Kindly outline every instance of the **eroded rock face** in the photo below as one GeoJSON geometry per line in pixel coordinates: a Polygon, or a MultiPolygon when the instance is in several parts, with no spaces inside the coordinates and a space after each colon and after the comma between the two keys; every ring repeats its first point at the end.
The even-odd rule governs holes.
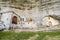
{"type": "MultiPolygon", "coordinates": [[[[12,7],[10,9],[7,8],[3,8],[3,11],[1,11],[3,13],[3,11],[5,12],[7,12],[7,11],[13,11],[17,16],[20,16],[22,19],[25,19],[23,20],[23,23],[25,23],[26,24],[26,26],[29,26],[30,27],[30,26],[34,26],[34,29],[35,27],[38,27],[37,24],[39,24],[39,27],[40,27],[40,23],[42,23],[43,25],[54,26],[59,24],[59,21],[54,18],[51,17],[45,17],[45,16],[47,16],[47,15],[57,15],[57,16],[60,15],[60,9],[59,10],[60,6],[59,5],[60,3],[56,1],[53,1],[51,0],[50,2],[49,0],[43,0],[41,1],[41,0],[10,0],[13,1],[13,3],[10,2],[11,4],[5,2],[7,4],[4,4],[6,7],[12,7]],[[32,18],[34,20],[34,22],[29,22],[29,24],[28,24],[27,18],[32,18]],[[40,2],[41,2],[41,5],[40,2]],[[12,9],[12,10],[9,10],[12,9]],[[42,2],[42,1],[44,1],[42,2]],[[46,5],[46,4],[48,4],[46,5]],[[5,9],[7,9],[5,10],[5,9]],[[8,10],[6,11],[6,10],[8,10]],[[44,20],[42,21],[42,20],[44,20]],[[57,3],[56,3],[57,2],[57,3]],[[54,4],[53,3],[54,3],[54,4]],[[56,4],[55,3],[56,3],[56,4]],[[8,4],[8,5],[7,5],[8,4]],[[44,18],[43,17],[44,17],[44,18]],[[25,21],[24,21],[25,20],[25,21]],[[42,22],[43,22],[43,23],[42,22]]],[[[19,18],[19,22],[21,22],[20,18],[19,18]]],[[[6,14],[7,15],[8,13],[6,14]]],[[[10,14],[12,14],[10,13],[10,14]]],[[[2,7],[2,6],[1,6],[2,7]]],[[[5,20],[6,21],[6,20],[5,20]]]]}
{"type": "Polygon", "coordinates": [[[52,26],[54,26],[59,25],[59,21],[51,17],[47,17],[43,18],[43,25],[52,26]]]}

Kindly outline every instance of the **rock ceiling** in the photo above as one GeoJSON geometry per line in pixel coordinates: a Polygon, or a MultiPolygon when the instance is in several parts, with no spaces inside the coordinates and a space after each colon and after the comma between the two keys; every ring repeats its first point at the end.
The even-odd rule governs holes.
{"type": "MultiPolygon", "coordinates": [[[[38,2],[39,4],[39,0],[2,0],[2,2],[6,2],[4,4],[4,5],[12,7],[18,8],[22,10],[28,9],[29,10],[39,5],[38,2]]],[[[4,3],[2,3],[2,4],[3,4],[4,3]]]]}
{"type": "Polygon", "coordinates": [[[46,7],[46,5],[54,5],[54,4],[59,2],[60,4],[60,1],[58,0],[57,1],[55,0],[56,1],[50,0],[0,0],[0,6],[8,6],[14,8],[16,8],[22,10],[26,10],[24,9],[31,10],[33,8],[38,7],[42,9],[46,7]]]}

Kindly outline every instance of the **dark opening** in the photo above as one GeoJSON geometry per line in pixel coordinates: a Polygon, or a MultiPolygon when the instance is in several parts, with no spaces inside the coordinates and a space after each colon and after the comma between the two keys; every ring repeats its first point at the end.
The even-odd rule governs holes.
{"type": "Polygon", "coordinates": [[[15,15],[12,19],[12,24],[17,24],[17,17],[15,15]]]}

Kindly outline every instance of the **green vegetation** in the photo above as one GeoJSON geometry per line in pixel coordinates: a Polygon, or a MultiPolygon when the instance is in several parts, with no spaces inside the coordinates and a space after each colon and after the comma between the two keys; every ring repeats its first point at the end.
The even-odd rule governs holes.
{"type": "Polygon", "coordinates": [[[60,40],[59,38],[60,38],[60,33],[60,32],[22,32],[18,33],[14,32],[0,32],[0,40],[26,40],[33,36],[37,34],[39,35],[36,40],[50,40],[47,38],[50,38],[52,40],[54,40],[52,38],[55,38],[53,37],[57,38],[56,40],[58,40],[59,39],[60,40]],[[59,36],[58,38],[56,36],[59,36]],[[47,36],[48,36],[49,37],[47,37],[47,36]]]}
{"type": "Polygon", "coordinates": [[[34,35],[36,34],[32,32],[31,33],[27,32],[25,32],[17,33],[13,32],[0,32],[0,40],[24,40],[34,35]]]}

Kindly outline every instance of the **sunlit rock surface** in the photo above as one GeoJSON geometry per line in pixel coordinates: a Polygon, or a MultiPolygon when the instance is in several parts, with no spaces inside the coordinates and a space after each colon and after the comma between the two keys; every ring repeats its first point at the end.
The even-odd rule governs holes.
{"type": "MultiPolygon", "coordinates": [[[[16,25],[15,30],[18,27],[20,29],[22,28],[22,29],[28,29],[28,28],[32,28],[33,29],[35,28],[35,29],[38,29],[38,30],[50,30],[52,28],[52,26],[55,26],[56,27],[57,26],[58,27],[59,26],[60,27],[59,24],[60,24],[60,20],[57,20],[55,18],[52,18],[52,17],[48,17],[48,15],[52,15],[52,16],[55,15],[55,16],[58,16],[57,18],[59,19],[58,17],[60,17],[59,15],[60,15],[60,0],[38,0],[38,1],[34,0],[32,1],[32,0],[29,0],[27,1],[27,0],[22,1],[20,0],[20,3],[19,3],[19,0],[11,1],[12,0],[6,1],[4,2],[2,1],[0,2],[0,4],[1,5],[0,8],[1,8],[0,15],[3,15],[1,16],[1,21],[3,21],[6,26],[5,28],[8,29],[10,28],[11,29],[12,28],[13,29],[15,25],[16,25]],[[17,24],[14,24],[12,23],[12,20],[14,16],[17,18],[15,20],[17,20],[15,21],[17,24]],[[46,27],[46,25],[50,27],[46,27]],[[23,3],[23,2],[25,2],[23,3]],[[17,21],[17,22],[16,21],[17,21]],[[45,25],[45,26],[44,25],[45,25]]],[[[53,27],[53,28],[55,28],[53,27]]],[[[56,29],[56,28],[55,29],[56,29]]]]}
{"type": "Polygon", "coordinates": [[[50,26],[54,26],[59,25],[59,20],[55,18],[54,19],[54,15],[52,16],[47,16],[43,18],[42,24],[45,25],[50,26]]]}

